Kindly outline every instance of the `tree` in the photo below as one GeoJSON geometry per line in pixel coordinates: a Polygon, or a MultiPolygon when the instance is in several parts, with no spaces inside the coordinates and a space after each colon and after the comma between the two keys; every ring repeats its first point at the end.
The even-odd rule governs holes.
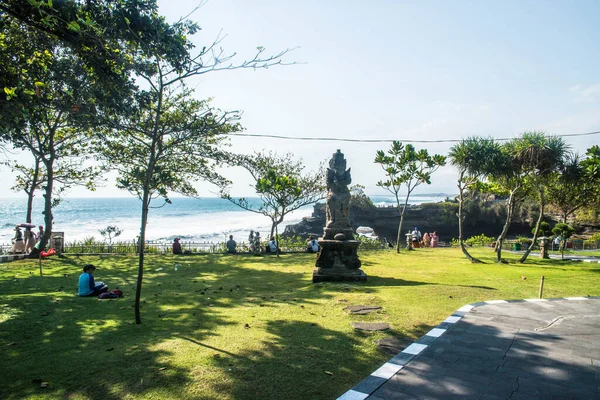
{"type": "Polygon", "coordinates": [[[288,214],[302,207],[315,203],[325,197],[324,173],[323,166],[319,166],[317,172],[303,172],[305,168],[302,160],[294,160],[293,154],[279,155],[273,152],[258,152],[250,156],[242,155],[235,157],[234,164],[248,170],[254,182],[253,186],[261,202],[255,203],[245,198],[234,198],[230,195],[228,187],[223,187],[221,191],[222,196],[243,209],[269,217],[271,221],[271,236],[278,236],[278,226],[288,214]]]}
{"type": "Polygon", "coordinates": [[[193,183],[199,179],[214,183],[222,187],[226,180],[215,171],[215,167],[228,160],[229,155],[221,149],[227,134],[240,130],[237,112],[221,112],[211,107],[209,100],[196,100],[193,96],[193,91],[185,86],[185,81],[190,78],[214,71],[244,68],[265,68],[282,63],[281,58],[288,49],[271,56],[263,56],[265,49],[259,46],[254,58],[233,65],[234,54],[227,54],[220,48],[221,38],[197,51],[189,38],[200,29],[197,25],[184,19],[170,25],[165,23],[162,17],[154,16],[153,36],[148,41],[140,40],[139,48],[132,62],[140,87],[127,108],[115,115],[105,114],[102,119],[106,129],[103,138],[104,157],[119,173],[118,186],[136,195],[141,201],[140,245],[135,302],[135,319],[137,324],[141,324],[140,303],[144,269],[144,247],[149,210],[154,199],[162,199],[162,206],[170,202],[169,191],[191,196],[198,195],[193,183]]]}
{"type": "MultiPolygon", "coordinates": [[[[46,56],[57,46],[73,54],[85,67],[88,74],[93,77],[94,85],[103,88],[97,94],[99,101],[127,104],[128,97],[123,95],[123,90],[133,89],[133,82],[130,78],[134,57],[139,51],[141,42],[155,46],[162,45],[153,41],[157,23],[168,28],[168,23],[158,17],[158,6],[156,0],[98,0],[90,1],[68,0],[42,1],[0,0],[0,127],[18,128],[23,126],[31,103],[36,97],[36,90],[31,85],[31,77],[47,68],[46,56]],[[48,45],[48,38],[54,43],[48,45]]],[[[187,51],[185,42],[174,35],[162,42],[171,48],[170,54],[174,62],[184,61],[181,55],[187,51]]],[[[37,80],[44,84],[49,83],[43,80],[37,80]]],[[[0,137],[4,134],[0,128],[0,137]]]]}
{"type": "Polygon", "coordinates": [[[493,171],[493,167],[498,164],[497,160],[501,153],[499,145],[490,138],[470,137],[460,142],[452,147],[448,156],[452,165],[458,170],[459,174],[457,185],[459,192],[458,200],[459,204],[458,216],[459,236],[459,244],[464,255],[473,263],[481,263],[481,261],[473,257],[465,248],[463,234],[463,225],[465,217],[464,210],[465,191],[477,183],[479,179],[490,175],[493,171]]]}
{"type": "MultiPolygon", "coordinates": [[[[7,131],[7,136],[13,147],[29,151],[35,159],[39,161],[45,173],[45,180],[40,184],[44,194],[44,219],[45,229],[39,248],[43,249],[51,238],[53,218],[52,210],[60,201],[62,192],[75,185],[84,185],[94,191],[96,182],[101,172],[101,168],[96,166],[85,166],[85,161],[92,157],[90,144],[93,132],[92,123],[80,116],[80,111],[87,110],[93,111],[95,107],[97,88],[90,84],[90,77],[87,72],[85,65],[66,50],[54,47],[52,52],[46,50],[43,56],[45,60],[45,68],[38,70],[36,76],[30,75],[29,86],[35,89],[35,94],[24,117],[25,124],[19,128],[13,127],[7,131]]],[[[53,43],[51,39],[41,37],[48,45],[53,43]]]]}
{"type": "Polygon", "coordinates": [[[109,242],[109,246],[113,245],[112,244],[112,239],[117,237],[121,235],[122,231],[121,229],[114,225],[110,225],[105,228],[98,231],[104,238],[108,237],[109,242]]]}
{"type": "Polygon", "coordinates": [[[569,216],[573,214],[582,207],[586,207],[594,202],[598,194],[597,184],[588,176],[580,158],[576,153],[567,155],[565,163],[560,166],[558,170],[550,180],[548,187],[548,199],[549,203],[557,207],[561,212],[562,222],[566,224],[569,216]]]}
{"type": "Polygon", "coordinates": [[[488,177],[488,183],[484,185],[487,192],[506,197],[506,219],[502,230],[496,241],[495,249],[497,262],[502,262],[502,247],[513,218],[515,206],[527,196],[527,187],[525,181],[522,167],[515,156],[514,147],[514,141],[510,141],[500,146],[495,158],[490,159],[490,163],[494,165],[489,166],[490,173],[488,177]]]}
{"type": "Polygon", "coordinates": [[[531,244],[519,260],[520,264],[525,261],[535,245],[539,234],[539,229],[544,217],[544,212],[546,201],[546,191],[551,179],[556,171],[563,165],[568,148],[563,139],[559,137],[547,136],[541,132],[525,132],[515,142],[514,147],[514,151],[519,164],[522,165],[526,181],[531,187],[534,193],[536,193],[539,206],[539,215],[535,226],[533,239],[531,244]]]}
{"type": "Polygon", "coordinates": [[[33,167],[28,167],[17,162],[13,162],[10,166],[12,172],[17,174],[15,184],[11,189],[14,191],[24,191],[27,196],[27,205],[25,222],[30,223],[32,222],[32,215],[33,201],[35,196],[35,192],[41,189],[41,184],[47,180],[46,175],[43,168],[40,157],[34,157],[33,167]]]}
{"type": "Polygon", "coordinates": [[[417,151],[414,146],[407,144],[405,147],[400,141],[393,141],[391,148],[386,153],[382,150],[377,151],[375,162],[381,166],[385,173],[387,179],[384,181],[379,181],[376,185],[387,190],[395,196],[397,206],[400,211],[400,221],[397,236],[396,251],[400,253],[403,221],[409,198],[414,189],[423,183],[431,184],[431,175],[440,167],[445,165],[446,161],[446,157],[436,154],[431,156],[426,149],[417,151]],[[400,197],[399,192],[403,186],[406,186],[406,194],[402,210],[400,207],[400,197]]]}
{"type": "Polygon", "coordinates": [[[564,250],[567,239],[571,237],[574,232],[574,228],[569,225],[565,223],[559,223],[552,229],[552,233],[558,237],[560,237],[561,242],[560,246],[561,250],[561,259],[564,260],[564,250]]]}

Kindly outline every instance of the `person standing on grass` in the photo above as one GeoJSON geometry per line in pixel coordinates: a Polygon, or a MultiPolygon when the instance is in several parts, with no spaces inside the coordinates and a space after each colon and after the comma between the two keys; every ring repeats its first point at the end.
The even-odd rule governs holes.
{"type": "Polygon", "coordinates": [[[431,247],[433,248],[438,247],[438,239],[437,232],[433,232],[431,235],[431,247]]]}
{"type": "Polygon", "coordinates": [[[31,252],[35,245],[36,241],[36,237],[35,233],[30,229],[32,228],[26,228],[25,233],[25,253],[27,254],[31,253],[31,252]]]}
{"type": "Polygon", "coordinates": [[[431,238],[429,234],[429,233],[426,232],[423,236],[423,243],[425,248],[429,248],[430,246],[431,238]]]}
{"type": "Polygon", "coordinates": [[[20,253],[24,253],[25,251],[25,243],[23,239],[23,235],[19,226],[16,226],[15,231],[15,236],[13,239],[13,246],[11,250],[11,253],[15,254],[20,253]]]}
{"type": "Polygon", "coordinates": [[[230,234],[229,239],[226,243],[227,251],[227,253],[234,254],[236,254],[237,250],[236,249],[236,243],[233,239],[233,235],[231,235],[230,234]]]}
{"type": "Polygon", "coordinates": [[[97,296],[100,294],[108,291],[108,286],[104,284],[104,282],[100,281],[96,283],[93,274],[96,269],[96,267],[91,264],[86,264],[83,268],[83,273],[79,276],[78,289],[78,294],[80,297],[97,296]]]}
{"type": "Polygon", "coordinates": [[[417,248],[421,247],[420,244],[422,237],[421,238],[421,233],[418,229],[416,226],[412,232],[412,244],[413,248],[417,248]]]}

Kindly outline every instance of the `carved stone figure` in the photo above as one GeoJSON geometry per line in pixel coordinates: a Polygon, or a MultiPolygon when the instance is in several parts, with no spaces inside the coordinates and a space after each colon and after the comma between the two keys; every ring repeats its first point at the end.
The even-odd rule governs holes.
{"type": "Polygon", "coordinates": [[[320,249],[313,274],[313,282],[330,281],[364,281],[368,277],[360,268],[361,264],[357,252],[360,242],[353,239],[353,231],[350,223],[349,214],[350,193],[348,186],[351,182],[350,169],[346,169],[346,161],[339,148],[330,161],[326,177],[327,190],[326,205],[326,225],[323,238],[319,242],[320,249]]]}
{"type": "Polygon", "coordinates": [[[350,169],[346,170],[346,161],[343,154],[338,149],[330,161],[326,181],[327,186],[326,213],[327,222],[324,231],[324,239],[348,240],[353,239],[353,233],[350,222],[349,215],[350,192],[348,186],[351,182],[350,169]],[[344,236],[335,237],[341,234],[344,236]]]}

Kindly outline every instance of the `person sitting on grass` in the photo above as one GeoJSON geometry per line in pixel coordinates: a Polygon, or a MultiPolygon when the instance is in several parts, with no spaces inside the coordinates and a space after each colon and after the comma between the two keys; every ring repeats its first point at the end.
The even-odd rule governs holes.
{"type": "Polygon", "coordinates": [[[183,254],[182,247],[180,242],[180,238],[175,238],[173,243],[172,246],[172,250],[173,254],[183,254]]]}
{"type": "Polygon", "coordinates": [[[306,252],[311,253],[316,253],[319,251],[319,247],[317,239],[312,235],[310,235],[309,238],[307,245],[306,252]]]}
{"type": "Polygon", "coordinates": [[[78,291],[78,295],[82,297],[95,296],[108,291],[108,286],[104,284],[105,283],[100,281],[95,283],[94,279],[93,274],[96,269],[96,267],[91,264],[86,264],[83,268],[83,273],[79,276],[78,291]]]}
{"type": "Polygon", "coordinates": [[[233,235],[230,235],[229,238],[230,239],[226,242],[227,252],[228,253],[232,254],[236,254],[236,243],[233,239],[233,235]]]}
{"type": "Polygon", "coordinates": [[[277,254],[278,250],[278,246],[277,242],[274,237],[271,237],[270,241],[268,243],[267,247],[269,248],[269,252],[273,254],[277,254]]]}

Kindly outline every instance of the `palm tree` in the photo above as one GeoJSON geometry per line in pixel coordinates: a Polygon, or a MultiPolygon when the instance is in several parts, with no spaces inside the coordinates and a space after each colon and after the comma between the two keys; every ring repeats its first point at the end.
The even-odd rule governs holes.
{"type": "Polygon", "coordinates": [[[500,156],[500,147],[492,138],[468,137],[452,147],[448,156],[450,163],[459,171],[459,177],[457,185],[459,192],[458,200],[459,202],[458,223],[459,227],[459,244],[464,255],[473,263],[481,263],[481,261],[473,257],[465,248],[463,234],[463,224],[465,217],[463,214],[464,192],[477,182],[480,178],[485,177],[491,174],[493,165],[498,163],[498,159],[500,156]]]}
{"type": "Polygon", "coordinates": [[[569,147],[562,138],[554,136],[548,136],[543,132],[525,132],[514,143],[514,151],[515,159],[522,167],[527,180],[531,185],[532,189],[537,193],[539,204],[539,216],[535,227],[534,236],[531,244],[518,262],[524,263],[536,243],[538,237],[540,225],[544,218],[545,197],[546,189],[552,176],[565,163],[565,158],[569,152],[569,147]]]}

